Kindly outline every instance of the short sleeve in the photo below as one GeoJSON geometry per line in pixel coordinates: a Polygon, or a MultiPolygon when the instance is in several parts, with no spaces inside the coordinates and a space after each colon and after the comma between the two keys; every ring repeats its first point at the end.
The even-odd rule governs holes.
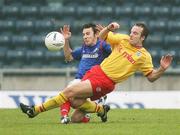
{"type": "Polygon", "coordinates": [[[117,33],[109,32],[107,37],[106,42],[108,43],[112,46],[119,44],[120,41],[121,43],[121,40],[125,39],[129,39],[129,36],[125,34],[121,34],[117,33]]]}
{"type": "Polygon", "coordinates": [[[152,59],[151,55],[148,53],[147,54],[143,65],[141,66],[140,71],[142,71],[144,75],[145,76],[149,75],[153,70],[153,66],[152,59]]]}

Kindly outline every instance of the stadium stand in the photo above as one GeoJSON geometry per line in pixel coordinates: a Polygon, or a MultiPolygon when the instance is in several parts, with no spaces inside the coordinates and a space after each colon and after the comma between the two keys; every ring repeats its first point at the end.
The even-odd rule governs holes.
{"type": "Polygon", "coordinates": [[[120,32],[128,32],[128,28],[136,21],[142,21],[148,24],[150,31],[150,35],[146,42],[146,47],[152,54],[155,59],[155,65],[157,66],[162,52],[169,52],[175,54],[175,62],[173,65],[174,68],[179,68],[180,53],[178,50],[178,44],[180,41],[179,33],[180,27],[179,16],[180,18],[180,0],[175,0],[171,1],[167,0],[144,0],[143,2],[140,0],[135,1],[127,0],[128,1],[120,0],[112,0],[114,1],[106,0],[89,0],[88,2],[84,0],[75,0],[77,1],[69,0],[19,0],[4,0],[2,5],[0,5],[0,59],[1,59],[0,66],[2,68],[10,67],[17,68],[25,68],[29,66],[36,68],[37,67],[53,67],[66,66],[64,60],[63,53],[59,52],[55,53],[49,52],[44,45],[44,36],[51,31],[59,31],[59,28],[66,24],[70,24],[72,33],[74,37],[72,37],[71,43],[74,48],[82,44],[81,32],[81,28],[84,23],[93,22],[101,23],[105,25],[111,21],[119,21],[122,25],[120,32]],[[13,62],[9,62],[13,59],[13,62]]]}

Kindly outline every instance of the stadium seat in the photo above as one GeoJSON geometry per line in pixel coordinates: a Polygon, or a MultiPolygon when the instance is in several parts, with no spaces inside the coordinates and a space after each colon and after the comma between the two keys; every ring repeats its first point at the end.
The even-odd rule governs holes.
{"type": "Polygon", "coordinates": [[[159,34],[155,35],[157,34],[153,35],[149,35],[145,42],[145,47],[149,49],[154,48],[154,49],[158,49],[159,51],[159,49],[164,47],[164,40],[163,35],[157,35],[159,34]]]}
{"type": "Polygon", "coordinates": [[[34,32],[39,34],[40,33],[49,32],[53,30],[54,29],[54,25],[52,21],[50,20],[39,20],[35,21],[35,27],[34,32]]]}
{"type": "Polygon", "coordinates": [[[147,24],[147,23],[150,19],[152,16],[152,12],[151,7],[147,6],[149,5],[145,5],[141,6],[143,5],[139,6],[141,5],[135,6],[134,4],[135,7],[132,12],[132,18],[134,18],[130,20],[132,21],[133,20],[137,22],[143,22],[147,24]]]}
{"type": "Polygon", "coordinates": [[[146,16],[151,17],[152,17],[152,14],[151,7],[147,6],[142,6],[144,7],[140,6],[136,6],[134,10],[133,11],[135,17],[141,16],[146,17],[146,16]]]}
{"type": "MultiPolygon", "coordinates": [[[[153,5],[156,6],[163,6],[161,5],[165,6],[169,6],[171,3],[171,1],[174,5],[174,1],[164,0],[147,0],[145,1],[149,2],[153,4],[152,7],[153,5]]],[[[140,1],[142,0],[138,0],[140,1]]],[[[144,1],[144,3],[145,3],[145,2],[144,1]]]]}
{"type": "Polygon", "coordinates": [[[125,19],[121,20],[121,19],[117,22],[121,25],[120,28],[120,33],[129,34],[129,30],[131,26],[130,24],[130,20],[129,19],[125,19]]]}
{"type": "Polygon", "coordinates": [[[0,35],[0,46],[2,47],[9,48],[11,44],[11,39],[10,35],[0,35]]]}
{"type": "Polygon", "coordinates": [[[10,31],[10,32],[15,31],[15,22],[11,20],[0,20],[0,28],[1,32],[5,32],[10,31]]]}
{"type": "Polygon", "coordinates": [[[43,59],[44,57],[43,58],[44,54],[42,53],[45,53],[39,50],[28,50],[26,54],[26,59],[29,60],[33,60],[31,61],[36,60],[43,59]]]}
{"type": "Polygon", "coordinates": [[[3,61],[0,61],[0,68],[3,69],[5,64],[4,63],[3,61]]]}
{"type": "Polygon", "coordinates": [[[7,5],[18,5],[16,4],[21,5],[42,5],[47,4],[47,1],[45,0],[29,0],[31,1],[27,0],[4,0],[4,4],[7,5]]]}
{"type": "Polygon", "coordinates": [[[77,12],[77,17],[80,18],[88,17],[92,18],[96,13],[93,7],[91,6],[85,6],[81,5],[83,6],[78,6],[77,9],[76,14],[77,12]]]}
{"type": "Polygon", "coordinates": [[[172,50],[168,49],[170,50],[166,50],[162,49],[164,50],[160,50],[160,56],[162,56],[168,54],[172,54],[170,55],[175,56],[176,55],[176,51],[174,50],[172,50]]]}
{"type": "Polygon", "coordinates": [[[63,7],[53,6],[41,6],[39,10],[40,10],[39,13],[39,17],[37,13],[37,16],[40,18],[44,18],[48,19],[55,18],[59,19],[62,18],[63,7]],[[59,17],[61,18],[58,18],[59,17]]]}
{"type": "Polygon", "coordinates": [[[73,15],[76,14],[76,11],[74,6],[43,6],[45,7],[40,7],[40,18],[46,19],[50,19],[48,20],[53,19],[62,20],[66,18],[70,18],[69,17],[71,18],[74,17],[72,18],[76,17],[73,15]]]}
{"type": "Polygon", "coordinates": [[[173,19],[177,19],[178,18],[180,14],[180,10],[179,6],[173,6],[171,12],[171,18],[173,19]]]}
{"type": "Polygon", "coordinates": [[[32,37],[31,35],[30,41],[30,45],[31,49],[36,50],[45,50],[46,49],[44,43],[44,38],[45,34],[44,36],[40,35],[33,35],[32,37]]]}
{"type": "Polygon", "coordinates": [[[177,33],[175,32],[180,30],[180,22],[178,21],[168,21],[168,32],[171,33],[177,33]]]}
{"type": "MultiPolygon", "coordinates": [[[[73,18],[71,21],[71,18],[67,18],[69,19],[57,20],[55,20],[52,22],[54,27],[51,29],[54,31],[59,31],[61,27],[62,29],[63,25],[67,24],[71,26],[70,27],[72,30],[73,25],[70,24],[74,23],[74,22],[73,18]]],[[[46,32],[47,32],[47,31],[46,30],[46,32]]],[[[50,31],[49,30],[49,32],[50,32],[50,31]]]]}
{"type": "Polygon", "coordinates": [[[154,32],[156,35],[159,31],[159,33],[164,33],[164,31],[168,31],[167,26],[167,22],[166,22],[162,20],[152,20],[150,21],[149,21],[148,25],[150,30],[153,30],[150,32],[154,32]]]}
{"type": "Polygon", "coordinates": [[[82,28],[83,24],[87,23],[89,23],[83,20],[76,20],[78,21],[74,21],[71,26],[71,28],[72,32],[78,34],[79,36],[82,32],[82,28]]]}
{"type": "MultiPolygon", "coordinates": [[[[76,1],[68,0],[62,0],[62,4],[65,6],[74,5],[78,5],[76,1]]],[[[81,3],[78,4],[81,5],[81,3]]],[[[79,1],[78,0],[78,2],[79,2],[79,1]]],[[[83,5],[83,4],[82,3],[82,5],[83,5]]]]}
{"type": "Polygon", "coordinates": [[[65,7],[67,6],[71,6],[76,7],[81,6],[85,5],[83,6],[90,5],[93,3],[97,3],[95,1],[89,0],[88,2],[83,0],[74,1],[72,0],[63,0],[62,3],[65,7]]]}
{"type": "Polygon", "coordinates": [[[6,54],[8,49],[4,47],[0,46],[0,61],[6,61],[6,54]]]}
{"type": "Polygon", "coordinates": [[[8,49],[4,47],[0,46],[0,68],[3,68],[4,66],[7,62],[6,56],[7,52],[8,49]]]}
{"type": "Polygon", "coordinates": [[[166,6],[155,6],[157,7],[153,7],[152,12],[153,10],[153,17],[158,19],[161,18],[166,18],[170,16],[170,8],[166,6]]]}
{"type": "MultiPolygon", "coordinates": [[[[175,4],[176,6],[180,6],[180,1],[179,0],[175,0],[175,4]]],[[[174,0],[173,3],[174,5],[174,0]]]]}
{"type": "Polygon", "coordinates": [[[179,47],[180,39],[180,35],[166,35],[165,38],[165,45],[166,49],[171,48],[175,48],[179,47]]]}
{"type": "Polygon", "coordinates": [[[43,17],[46,15],[49,15],[47,16],[52,15],[52,12],[54,11],[50,11],[54,9],[52,8],[49,9],[49,7],[47,6],[41,6],[39,10],[39,14],[42,18],[43,17]],[[47,10],[48,8],[49,10],[47,10]]]}
{"type": "Polygon", "coordinates": [[[15,35],[13,36],[12,37],[12,41],[11,48],[14,49],[18,49],[25,50],[30,46],[29,41],[29,37],[24,35],[15,35]]]}
{"type": "Polygon", "coordinates": [[[64,56],[63,51],[58,51],[54,52],[50,51],[46,51],[45,54],[45,58],[47,61],[58,60],[62,60],[63,59],[64,61],[64,56]]]}
{"type": "Polygon", "coordinates": [[[108,17],[108,16],[113,17],[114,15],[113,8],[110,6],[97,6],[96,9],[96,18],[100,18],[105,16],[108,17]]]}
{"type": "Polygon", "coordinates": [[[6,57],[8,61],[10,61],[23,60],[21,61],[25,60],[25,51],[19,50],[8,50],[7,53],[6,57]]]}
{"type": "Polygon", "coordinates": [[[38,67],[39,68],[43,66],[45,58],[44,56],[44,52],[40,50],[28,50],[26,54],[26,63],[28,64],[23,67],[29,66],[27,67],[34,67],[34,68],[38,67]]]}
{"type": "MultiPolygon", "coordinates": [[[[62,9],[62,15],[66,17],[75,17],[74,14],[75,12],[76,14],[76,7],[72,6],[68,6],[60,8],[62,9]]],[[[61,17],[62,17],[62,16],[61,15],[61,17]]]]}
{"type": "Polygon", "coordinates": [[[130,17],[131,18],[133,14],[133,11],[131,7],[127,6],[121,6],[123,7],[116,6],[115,9],[115,17],[119,18],[118,19],[122,17],[125,18],[130,17]]]}
{"type": "Polygon", "coordinates": [[[45,66],[48,67],[57,67],[55,68],[60,67],[61,67],[65,65],[65,63],[63,51],[54,52],[48,51],[46,51],[45,54],[46,63],[45,66]]]}
{"type": "Polygon", "coordinates": [[[20,18],[27,19],[33,18],[34,19],[40,16],[37,15],[39,14],[39,10],[38,6],[33,6],[27,5],[29,6],[22,6],[20,9],[20,11],[19,15],[20,13],[20,18]]]}
{"type": "Polygon", "coordinates": [[[174,64],[175,62],[174,68],[180,68],[180,50],[178,48],[176,51],[176,55],[174,57],[174,64]]]}
{"type": "Polygon", "coordinates": [[[14,18],[16,19],[19,14],[19,7],[17,6],[3,6],[2,9],[2,17],[7,19],[14,18]]]}
{"type": "Polygon", "coordinates": [[[19,50],[8,50],[6,56],[6,62],[7,66],[6,67],[8,66],[12,68],[22,68],[23,64],[24,66],[25,60],[25,51],[19,50]]]}
{"type": "Polygon", "coordinates": [[[70,44],[73,49],[78,48],[76,47],[81,47],[82,43],[83,45],[83,40],[81,36],[72,36],[70,40],[70,44]]]}
{"type": "Polygon", "coordinates": [[[20,33],[21,32],[25,32],[25,30],[28,34],[28,32],[33,33],[31,31],[35,30],[34,29],[34,22],[29,20],[19,20],[17,21],[16,22],[16,32],[20,33]]]}

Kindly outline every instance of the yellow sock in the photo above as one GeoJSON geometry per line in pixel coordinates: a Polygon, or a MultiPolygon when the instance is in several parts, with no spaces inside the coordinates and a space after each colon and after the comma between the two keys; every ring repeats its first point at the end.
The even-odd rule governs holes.
{"type": "Polygon", "coordinates": [[[52,98],[41,104],[42,105],[35,106],[35,112],[38,113],[46,111],[54,108],[58,107],[67,101],[68,101],[68,100],[64,94],[62,93],[59,94],[59,95],[52,98]]]}
{"type": "Polygon", "coordinates": [[[79,107],[78,108],[83,111],[90,113],[98,113],[103,114],[104,112],[103,106],[98,104],[97,103],[92,101],[86,100],[86,102],[79,107]]]}

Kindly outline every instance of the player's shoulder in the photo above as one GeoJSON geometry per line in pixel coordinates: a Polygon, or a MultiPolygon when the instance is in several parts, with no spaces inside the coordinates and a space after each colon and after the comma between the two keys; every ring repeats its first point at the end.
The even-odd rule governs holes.
{"type": "Polygon", "coordinates": [[[129,35],[127,34],[121,33],[109,32],[109,34],[107,35],[114,36],[118,36],[118,38],[125,39],[129,39],[129,35]]]}
{"type": "Polygon", "coordinates": [[[147,58],[151,58],[151,54],[150,53],[146,48],[142,47],[141,52],[143,52],[144,56],[147,58]]]}
{"type": "Polygon", "coordinates": [[[129,35],[125,34],[119,34],[119,38],[121,38],[123,40],[129,41],[130,38],[129,35]]]}
{"type": "Polygon", "coordinates": [[[106,45],[110,45],[104,40],[98,39],[98,44],[103,46],[106,45]]]}

